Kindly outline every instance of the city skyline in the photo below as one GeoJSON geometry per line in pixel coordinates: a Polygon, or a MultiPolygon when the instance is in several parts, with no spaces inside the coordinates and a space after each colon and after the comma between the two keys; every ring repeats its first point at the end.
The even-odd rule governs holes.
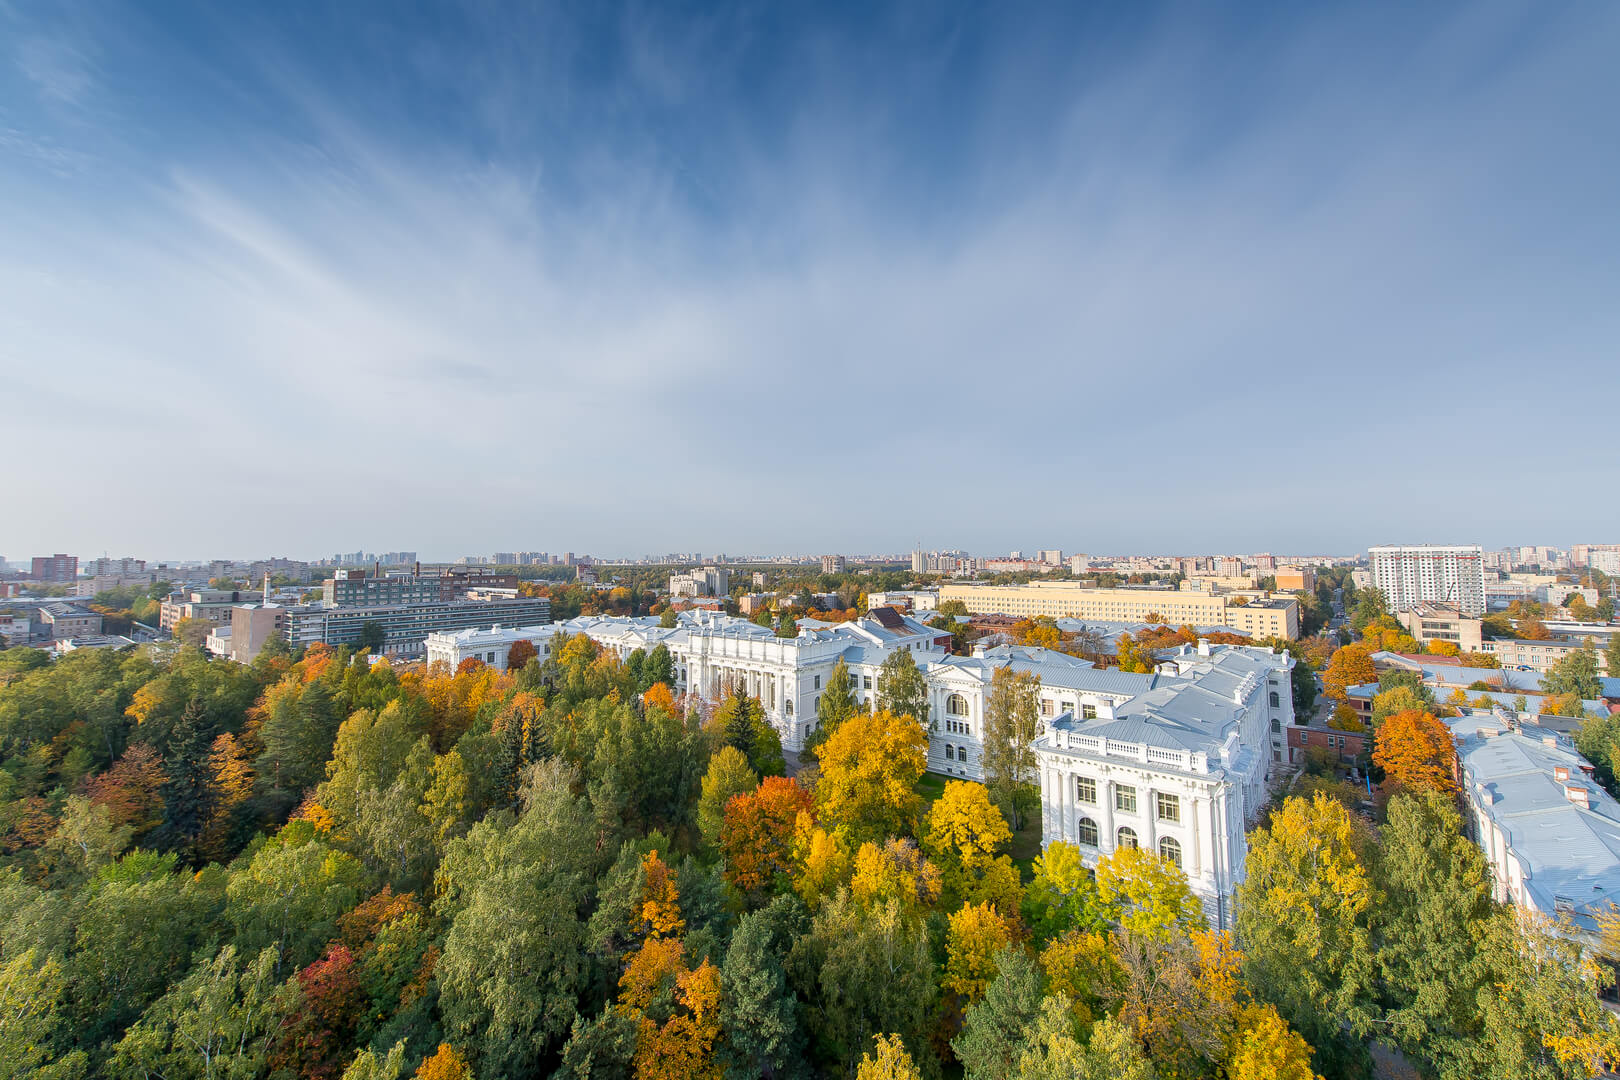
{"type": "Polygon", "coordinates": [[[356,535],[398,536],[445,558],[513,537],[564,537],[577,550],[838,550],[852,534],[877,550],[905,551],[928,535],[984,551],[1083,536],[1098,550],[1330,550],[1420,539],[1506,544],[1523,491],[1534,491],[1537,529],[1572,538],[1616,532],[1612,453],[1471,453],[1451,432],[1532,412],[1575,424],[1616,396],[1620,222],[1609,206],[1620,146],[1595,138],[1619,83],[1620,9],[1484,5],[1037,10],[1015,21],[963,7],[688,12],[430,7],[381,19],[352,6],[280,5],[268,10],[93,5],[0,11],[0,196],[12,210],[1,260],[0,372],[13,442],[49,454],[49,467],[11,470],[1,551],[314,551],[356,535]],[[1354,506],[1319,510],[1304,494],[1335,475],[1354,506]],[[1535,396],[1523,384],[1551,373],[1570,377],[1535,396]]]}

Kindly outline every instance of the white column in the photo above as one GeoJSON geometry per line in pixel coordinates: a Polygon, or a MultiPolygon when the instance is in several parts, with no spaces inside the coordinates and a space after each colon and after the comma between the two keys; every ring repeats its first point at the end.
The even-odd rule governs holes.
{"type": "Polygon", "coordinates": [[[1115,794],[1113,779],[1099,779],[1099,792],[1100,825],[1099,848],[1105,853],[1114,851],[1115,846],[1114,822],[1113,818],[1115,794]]]}
{"type": "Polygon", "coordinates": [[[1145,824],[1141,841],[1145,849],[1156,854],[1158,850],[1157,845],[1157,810],[1155,789],[1149,785],[1143,788],[1144,802],[1139,805],[1145,824]]]}

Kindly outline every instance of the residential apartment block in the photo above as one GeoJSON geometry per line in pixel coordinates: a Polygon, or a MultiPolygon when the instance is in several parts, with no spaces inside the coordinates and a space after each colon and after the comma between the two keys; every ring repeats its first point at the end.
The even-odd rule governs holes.
{"type": "Polygon", "coordinates": [[[30,580],[51,584],[59,584],[72,583],[78,575],[78,560],[76,556],[59,553],[49,556],[35,556],[31,560],[30,580]]]}
{"type": "Polygon", "coordinates": [[[1455,604],[1464,615],[1478,618],[1486,609],[1482,546],[1390,545],[1369,548],[1371,584],[1381,590],[1392,611],[1406,611],[1425,601],[1455,604]]]}
{"type": "Polygon", "coordinates": [[[294,650],[319,642],[333,646],[358,644],[367,623],[378,623],[385,639],[380,653],[389,658],[416,659],[425,655],[425,641],[429,635],[483,626],[527,626],[550,622],[550,601],[545,598],[527,598],[515,600],[459,601],[329,608],[324,605],[307,605],[281,609],[277,630],[294,650]]]}

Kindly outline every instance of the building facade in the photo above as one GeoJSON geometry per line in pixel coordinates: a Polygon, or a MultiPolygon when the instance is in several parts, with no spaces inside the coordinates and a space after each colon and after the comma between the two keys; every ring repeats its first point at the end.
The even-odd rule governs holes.
{"type": "Polygon", "coordinates": [[[1013,585],[949,584],[940,587],[940,601],[961,600],[970,613],[997,613],[1021,617],[1071,617],[1085,620],[1146,623],[1152,616],[1170,625],[1226,625],[1258,637],[1298,638],[1299,628],[1298,601],[1291,597],[1250,600],[1245,604],[1233,604],[1233,598],[1218,591],[1138,588],[1099,588],[1076,582],[1058,581],[1013,585]]]}
{"type": "Polygon", "coordinates": [[[55,639],[83,638],[100,635],[102,628],[102,615],[71,603],[47,603],[40,606],[39,611],[42,622],[50,627],[50,636],[55,639]]]}
{"type": "Polygon", "coordinates": [[[414,574],[367,575],[363,570],[339,569],[323,585],[323,600],[327,605],[339,607],[425,603],[437,602],[444,599],[441,579],[437,576],[426,577],[414,574]]]}
{"type": "Polygon", "coordinates": [[[234,606],[257,598],[259,594],[244,590],[197,589],[172,593],[160,603],[160,629],[171,634],[176,624],[183,619],[198,619],[217,625],[229,623],[232,617],[231,610],[234,606]]]}
{"type": "Polygon", "coordinates": [[[36,556],[31,560],[30,580],[51,584],[59,584],[72,583],[78,575],[78,560],[76,556],[59,553],[49,556],[36,556]]]}
{"type": "Polygon", "coordinates": [[[1452,603],[1465,615],[1472,617],[1483,615],[1486,609],[1483,550],[1479,545],[1450,546],[1438,545],[1388,545],[1368,548],[1372,585],[1382,591],[1391,611],[1406,611],[1424,602],[1452,603]]]}
{"type": "Polygon", "coordinates": [[[723,597],[729,594],[729,583],[730,573],[728,569],[709,566],[670,576],[668,589],[673,597],[723,597]]]}
{"type": "Polygon", "coordinates": [[[1277,737],[1291,726],[1290,656],[1250,646],[1211,646],[1202,641],[1198,647],[1185,647],[1161,665],[1154,686],[1120,703],[1098,707],[1094,714],[1066,712],[1049,723],[1034,744],[1040,774],[1043,846],[1062,840],[1078,847],[1088,867],[1122,847],[1142,847],[1180,865],[1213,927],[1226,930],[1233,925],[1232,896],[1243,875],[1247,828],[1266,802],[1266,781],[1276,766],[1277,737]]]}
{"type": "Polygon", "coordinates": [[[330,608],[320,604],[283,608],[278,630],[294,651],[318,642],[333,646],[357,646],[368,623],[376,623],[381,629],[384,641],[379,654],[392,659],[417,659],[425,656],[425,642],[428,635],[490,625],[528,626],[550,622],[550,601],[542,597],[505,601],[460,601],[330,608]]]}
{"type": "Polygon", "coordinates": [[[1462,652],[1481,652],[1483,641],[1483,623],[1480,618],[1465,616],[1456,604],[1425,601],[1396,614],[1396,618],[1420,644],[1426,645],[1435,641],[1443,641],[1456,646],[1462,652]]]}

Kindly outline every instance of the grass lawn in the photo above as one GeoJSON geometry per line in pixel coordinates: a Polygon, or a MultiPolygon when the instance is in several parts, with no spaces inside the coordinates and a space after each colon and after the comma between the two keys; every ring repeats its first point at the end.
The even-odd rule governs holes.
{"type": "MultiPolygon", "coordinates": [[[[1041,849],[1041,824],[1038,810],[1024,822],[1024,827],[1014,833],[1006,851],[1020,871],[1026,884],[1033,876],[1032,862],[1041,849]]],[[[924,773],[915,786],[915,790],[930,804],[937,800],[943,793],[947,782],[952,778],[932,773],[924,773]]]]}

